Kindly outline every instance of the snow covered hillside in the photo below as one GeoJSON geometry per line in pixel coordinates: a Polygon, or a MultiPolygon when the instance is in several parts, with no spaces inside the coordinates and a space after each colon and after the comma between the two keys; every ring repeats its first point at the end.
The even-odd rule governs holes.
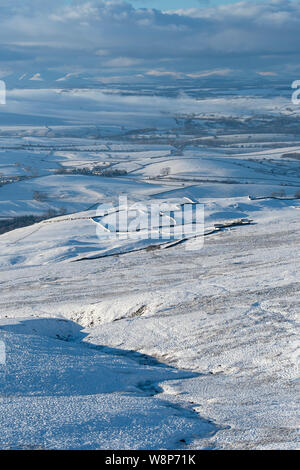
{"type": "Polygon", "coordinates": [[[298,114],[288,110],[287,99],[251,96],[208,98],[201,103],[195,98],[146,97],[126,96],[116,90],[110,95],[91,90],[12,90],[7,124],[0,129],[0,356],[0,449],[290,449],[299,447],[298,435],[299,357],[299,327],[300,143],[298,114]],[[169,238],[166,229],[171,219],[175,233],[182,225],[176,212],[200,203],[204,206],[204,225],[190,230],[182,238],[169,238]],[[115,214],[130,217],[129,207],[117,206],[126,197],[130,208],[138,208],[141,224],[121,233],[113,224],[115,214]],[[146,232],[147,207],[159,205],[159,222],[146,232]],[[44,117],[27,103],[44,104],[44,117]],[[23,116],[32,118],[32,125],[24,125],[23,116]],[[106,105],[98,112],[99,103],[106,105]]]}

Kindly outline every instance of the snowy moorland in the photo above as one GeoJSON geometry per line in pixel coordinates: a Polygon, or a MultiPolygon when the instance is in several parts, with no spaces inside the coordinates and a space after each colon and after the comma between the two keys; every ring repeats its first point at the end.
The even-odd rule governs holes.
{"type": "MultiPolygon", "coordinates": [[[[211,90],[207,97],[189,97],[187,93],[152,97],[110,89],[11,89],[7,107],[0,110],[0,339],[2,347],[0,358],[0,449],[291,449],[299,447],[297,413],[299,342],[297,319],[299,315],[300,155],[299,112],[284,96],[272,97],[244,93],[217,98],[211,90]],[[113,228],[114,211],[127,215],[127,207],[118,207],[120,197],[126,197],[130,206],[164,204],[167,209],[148,237],[141,228],[121,238],[113,228]],[[204,226],[175,241],[164,233],[172,212],[198,202],[204,205],[204,226]]],[[[142,221],[147,217],[143,209],[139,210],[142,221]]],[[[175,230],[181,222],[173,216],[175,230]]]]}

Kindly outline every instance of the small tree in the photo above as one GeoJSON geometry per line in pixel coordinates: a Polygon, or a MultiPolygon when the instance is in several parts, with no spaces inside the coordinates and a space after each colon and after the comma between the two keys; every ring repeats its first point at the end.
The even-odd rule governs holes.
{"type": "Polygon", "coordinates": [[[167,176],[169,175],[171,171],[170,167],[166,167],[162,168],[160,172],[160,176],[167,176]]]}
{"type": "Polygon", "coordinates": [[[295,193],[295,198],[296,198],[300,199],[300,190],[297,190],[295,193]]]}
{"type": "Polygon", "coordinates": [[[34,200],[38,201],[39,202],[43,202],[47,201],[48,197],[47,194],[41,191],[34,191],[33,196],[34,200]]]}

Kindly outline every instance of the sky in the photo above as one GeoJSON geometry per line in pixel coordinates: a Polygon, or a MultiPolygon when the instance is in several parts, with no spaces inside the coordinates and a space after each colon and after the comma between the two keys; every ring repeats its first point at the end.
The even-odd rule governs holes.
{"type": "MultiPolygon", "coordinates": [[[[209,6],[217,6],[236,3],[240,2],[242,0],[131,0],[130,3],[137,7],[146,8],[156,8],[162,10],[167,10],[185,8],[187,9],[192,8],[203,8],[209,6]]],[[[251,0],[258,3],[264,0],[251,0]]]]}
{"type": "Polygon", "coordinates": [[[6,76],[31,77],[32,83],[50,79],[67,81],[76,76],[92,76],[99,80],[110,82],[130,79],[194,79],[216,77],[262,76],[266,77],[287,76],[300,79],[300,0],[275,0],[235,2],[234,8],[231,0],[132,0],[128,2],[121,0],[52,0],[48,2],[41,0],[0,0],[1,27],[0,32],[0,79],[6,76]]]}

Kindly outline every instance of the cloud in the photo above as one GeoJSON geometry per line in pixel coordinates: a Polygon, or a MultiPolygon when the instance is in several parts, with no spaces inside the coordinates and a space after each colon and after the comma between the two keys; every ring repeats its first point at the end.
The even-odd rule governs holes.
{"type": "Polygon", "coordinates": [[[33,81],[43,81],[43,78],[42,78],[40,73],[37,73],[28,80],[33,81]]]}
{"type": "Polygon", "coordinates": [[[155,69],[147,72],[146,71],[146,75],[152,76],[155,77],[168,77],[179,78],[183,78],[184,76],[184,74],[170,71],[156,70],[155,69]]]}
{"type": "Polygon", "coordinates": [[[164,12],[157,9],[141,9],[121,0],[53,0],[46,2],[39,0],[1,0],[0,11],[1,21],[0,40],[2,69],[24,73],[47,75],[47,71],[57,70],[64,73],[75,73],[83,70],[100,75],[119,69],[123,73],[141,73],[148,76],[181,78],[188,75],[192,78],[219,75],[230,69],[238,69],[245,72],[267,70],[271,73],[283,73],[294,68],[299,64],[300,18],[300,3],[295,0],[269,0],[262,2],[245,1],[234,5],[225,5],[218,7],[205,7],[164,12]]]}
{"type": "Polygon", "coordinates": [[[128,57],[118,57],[111,59],[105,63],[106,66],[111,67],[121,68],[125,67],[127,68],[138,64],[142,61],[141,60],[128,57]]]}
{"type": "Polygon", "coordinates": [[[266,77],[268,76],[273,77],[277,76],[277,73],[273,72],[264,72],[260,71],[262,72],[257,72],[258,75],[262,76],[266,76],[266,77]]]}
{"type": "Polygon", "coordinates": [[[200,78],[214,76],[226,76],[232,73],[233,71],[230,69],[218,69],[216,70],[208,70],[200,72],[192,73],[187,74],[188,77],[193,78],[200,78]]]}

